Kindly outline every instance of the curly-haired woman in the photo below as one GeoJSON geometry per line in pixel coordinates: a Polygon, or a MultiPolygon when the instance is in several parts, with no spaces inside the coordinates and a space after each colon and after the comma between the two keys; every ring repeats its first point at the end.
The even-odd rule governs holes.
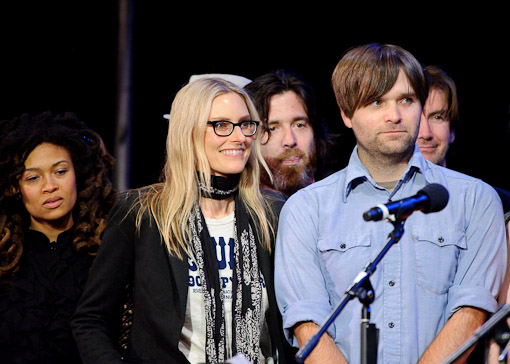
{"type": "Polygon", "coordinates": [[[69,322],[85,284],[92,261],[100,243],[107,216],[115,197],[109,176],[114,160],[107,151],[100,136],[70,113],[54,116],[48,112],[34,117],[26,114],[11,120],[0,121],[0,357],[2,363],[81,363],[80,357],[73,340],[69,322]]]}

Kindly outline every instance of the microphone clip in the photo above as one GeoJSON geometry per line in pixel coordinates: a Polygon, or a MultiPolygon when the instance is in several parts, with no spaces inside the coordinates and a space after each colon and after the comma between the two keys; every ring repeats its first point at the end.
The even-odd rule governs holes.
{"type": "MultiPolygon", "coordinates": [[[[385,204],[379,204],[374,207],[381,209],[382,212],[385,217],[386,220],[390,222],[396,222],[397,220],[396,214],[395,213],[391,213],[385,204]]],[[[403,218],[404,220],[406,217],[403,218]]],[[[399,220],[402,220],[402,217],[401,219],[399,220]]]]}

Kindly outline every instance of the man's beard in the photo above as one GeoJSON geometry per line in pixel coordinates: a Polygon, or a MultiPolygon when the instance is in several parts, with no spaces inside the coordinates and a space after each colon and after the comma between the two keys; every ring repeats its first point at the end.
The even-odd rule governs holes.
{"type": "Polygon", "coordinates": [[[304,152],[298,149],[294,149],[288,150],[282,153],[275,158],[264,158],[273,176],[273,184],[271,181],[265,169],[262,168],[261,175],[261,181],[262,185],[268,186],[283,193],[288,196],[290,196],[298,190],[309,185],[313,182],[316,165],[316,152],[314,147],[309,156],[305,156],[304,152]],[[282,163],[286,158],[297,157],[301,158],[302,162],[294,165],[282,165],[282,163]]]}

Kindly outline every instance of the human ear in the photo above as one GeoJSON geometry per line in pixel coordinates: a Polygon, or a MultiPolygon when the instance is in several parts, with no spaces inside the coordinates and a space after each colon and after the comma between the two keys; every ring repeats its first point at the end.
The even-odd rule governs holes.
{"type": "Polygon", "coordinates": [[[449,138],[449,144],[453,143],[455,139],[455,131],[453,130],[454,131],[450,131],[449,138]]]}
{"type": "Polygon", "coordinates": [[[345,114],[343,110],[340,110],[341,114],[341,116],[346,127],[351,128],[352,128],[352,122],[351,118],[348,118],[345,114]]]}

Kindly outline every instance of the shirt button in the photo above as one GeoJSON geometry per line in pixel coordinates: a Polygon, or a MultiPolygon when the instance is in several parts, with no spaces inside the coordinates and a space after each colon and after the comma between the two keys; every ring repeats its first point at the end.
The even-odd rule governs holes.
{"type": "Polygon", "coordinates": [[[388,283],[390,287],[393,287],[395,285],[395,281],[394,280],[390,280],[388,283]]]}
{"type": "Polygon", "coordinates": [[[438,241],[440,244],[444,243],[445,240],[441,235],[438,239],[438,241]]]}
{"type": "Polygon", "coordinates": [[[342,249],[345,249],[346,247],[346,245],[343,241],[340,245],[341,250],[342,249]]]}
{"type": "Polygon", "coordinates": [[[394,326],[395,326],[393,322],[389,322],[388,325],[389,328],[394,328],[394,326]]]}

